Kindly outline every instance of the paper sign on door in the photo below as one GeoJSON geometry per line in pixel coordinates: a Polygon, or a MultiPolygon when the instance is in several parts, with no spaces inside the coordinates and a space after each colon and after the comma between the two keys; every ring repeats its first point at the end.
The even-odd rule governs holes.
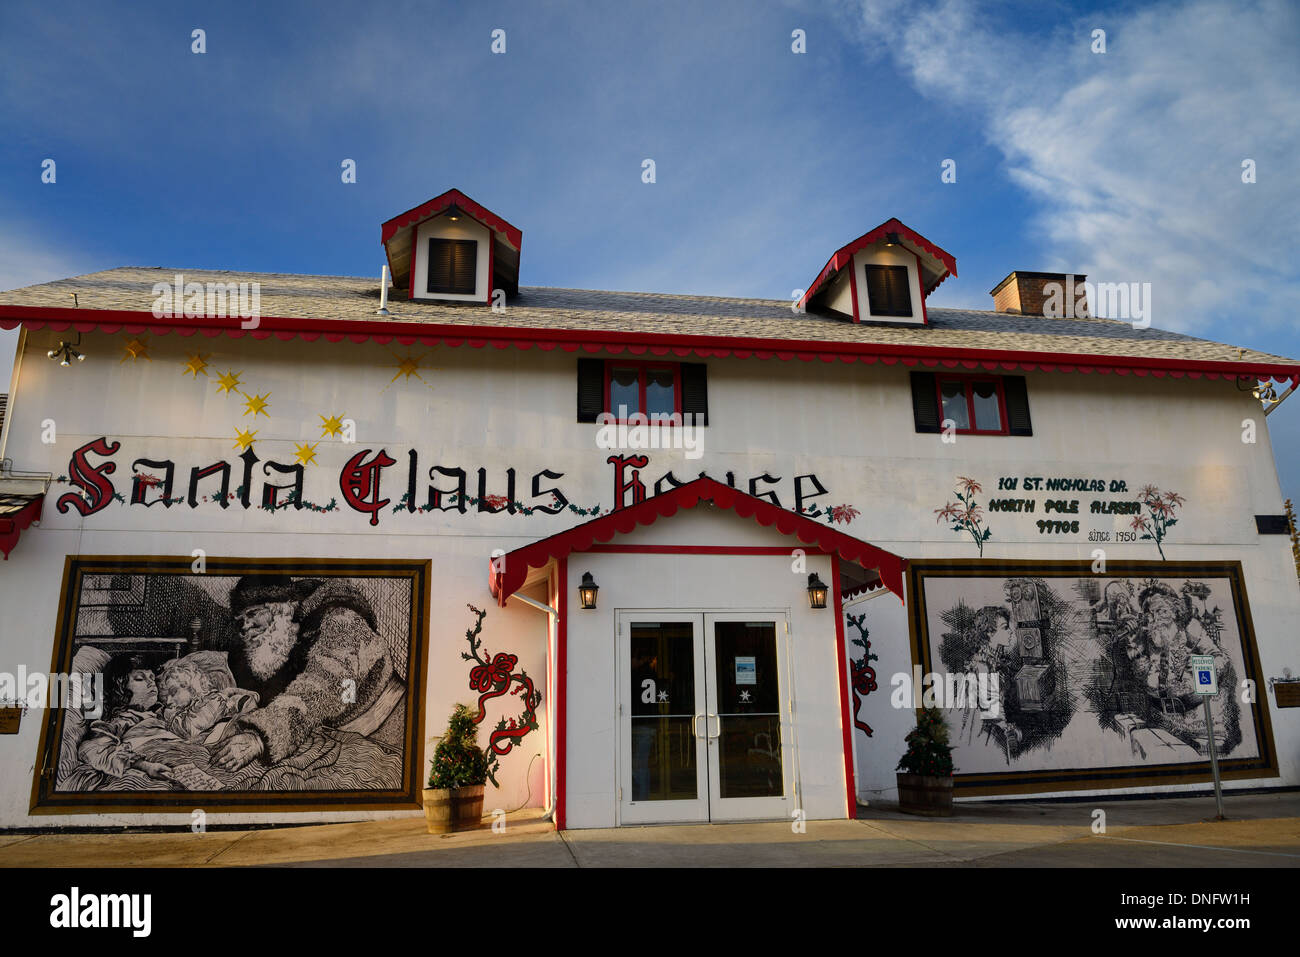
{"type": "Polygon", "coordinates": [[[740,685],[756,685],[756,656],[737,656],[735,660],[735,684],[740,685]]]}

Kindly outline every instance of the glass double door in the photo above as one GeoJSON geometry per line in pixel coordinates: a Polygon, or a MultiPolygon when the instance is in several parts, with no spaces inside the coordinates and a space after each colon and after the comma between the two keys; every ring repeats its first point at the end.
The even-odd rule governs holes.
{"type": "Polygon", "coordinates": [[[784,613],[623,612],[618,615],[619,654],[620,824],[788,818],[793,807],[794,769],[786,653],[787,621],[784,613]]]}

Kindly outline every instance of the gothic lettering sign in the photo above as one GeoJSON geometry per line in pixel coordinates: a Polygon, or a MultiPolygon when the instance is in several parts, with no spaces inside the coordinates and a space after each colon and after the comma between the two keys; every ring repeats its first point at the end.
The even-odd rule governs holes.
{"type": "MultiPolygon", "coordinates": [[[[678,477],[671,471],[653,471],[647,454],[609,455],[603,460],[610,476],[611,504],[574,502],[564,488],[565,473],[547,466],[539,469],[497,468],[433,461],[415,449],[392,454],[385,448],[363,448],[353,452],[332,480],[324,469],[314,469],[310,483],[302,464],[263,459],[251,446],[234,459],[182,464],[163,456],[128,459],[120,443],[101,436],[75,450],[58,481],[72,487],[57,499],[58,512],[92,516],[113,504],[187,512],[201,508],[332,513],[346,510],[364,515],[371,527],[419,514],[534,516],[570,512],[583,518],[628,507],[699,476],[678,477]],[[129,477],[115,480],[120,461],[129,477]]],[[[834,523],[846,518],[817,502],[830,492],[813,472],[783,477],[764,473],[742,479],[729,470],[719,481],[784,508],[834,523]]]]}

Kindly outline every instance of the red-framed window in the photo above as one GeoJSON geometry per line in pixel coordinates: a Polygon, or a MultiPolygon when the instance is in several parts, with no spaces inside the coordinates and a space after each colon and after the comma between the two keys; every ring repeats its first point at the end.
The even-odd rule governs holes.
{"type": "Polygon", "coordinates": [[[935,375],[940,424],[950,420],[956,423],[956,433],[961,434],[986,435],[1010,435],[1006,395],[1002,378],[997,376],[963,375],[940,373],[935,375]]]}
{"type": "Polygon", "coordinates": [[[680,415],[682,411],[681,363],[609,360],[604,365],[604,411],[615,416],[619,422],[626,422],[631,415],[644,414],[653,421],[654,416],[680,415]]]}

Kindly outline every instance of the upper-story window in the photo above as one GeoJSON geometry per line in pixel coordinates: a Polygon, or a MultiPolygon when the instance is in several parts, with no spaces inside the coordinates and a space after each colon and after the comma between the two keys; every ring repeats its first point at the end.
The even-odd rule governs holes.
{"type": "Polygon", "coordinates": [[[612,362],[605,364],[608,387],[606,391],[606,410],[622,420],[633,414],[642,413],[652,416],[680,413],[680,366],[674,363],[623,363],[612,362]]]}
{"type": "Polygon", "coordinates": [[[909,269],[905,266],[867,264],[865,268],[867,289],[870,312],[873,317],[904,317],[911,318],[913,314],[910,290],[909,269]]]}
{"type": "Polygon", "coordinates": [[[1033,434],[1024,377],[912,372],[911,379],[916,432],[941,433],[948,422],[957,434],[1029,436],[1033,434]]]}
{"type": "Polygon", "coordinates": [[[577,421],[594,423],[601,414],[612,414],[621,422],[633,415],[645,415],[649,418],[695,414],[695,424],[707,424],[707,389],[706,366],[701,363],[652,362],[621,360],[579,359],[577,421]]]}
{"type": "Polygon", "coordinates": [[[938,375],[937,382],[943,420],[952,420],[958,433],[975,433],[1006,434],[1005,401],[1000,380],[996,378],[979,378],[964,376],[951,377],[938,375]]]}
{"type": "Polygon", "coordinates": [[[428,240],[427,293],[435,294],[473,295],[476,291],[478,242],[474,240],[451,239],[435,237],[428,240]]]}

